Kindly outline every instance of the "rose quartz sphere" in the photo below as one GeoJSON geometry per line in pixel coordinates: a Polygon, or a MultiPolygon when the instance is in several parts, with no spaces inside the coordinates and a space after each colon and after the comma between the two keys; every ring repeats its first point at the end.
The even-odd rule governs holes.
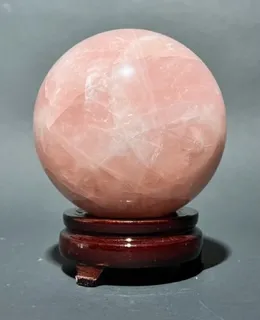
{"type": "Polygon", "coordinates": [[[219,88],[212,74],[199,57],[182,44],[167,36],[146,30],[124,29],[110,31],[95,35],[79,43],[63,55],[49,71],[39,91],[35,107],[34,120],[34,129],[37,153],[46,173],[60,192],[77,206],[96,216],[110,218],[149,218],[167,215],[188,203],[203,189],[212,177],[219,164],[224,148],[226,137],[226,119],[224,102],[219,88]]]}

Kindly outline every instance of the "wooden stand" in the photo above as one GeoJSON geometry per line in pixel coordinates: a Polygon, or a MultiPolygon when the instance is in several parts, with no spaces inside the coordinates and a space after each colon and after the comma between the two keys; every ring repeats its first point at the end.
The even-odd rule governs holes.
{"type": "Polygon", "coordinates": [[[185,268],[193,268],[201,263],[200,256],[202,245],[202,233],[196,226],[198,219],[198,212],[190,208],[185,208],[164,218],[153,219],[133,220],[105,219],[96,218],[79,209],[72,209],[65,212],[63,217],[66,228],[60,234],[60,252],[65,258],[76,261],[76,281],[78,285],[93,287],[98,285],[98,281],[104,268],[147,268],[158,267],[181,266],[185,268]]]}

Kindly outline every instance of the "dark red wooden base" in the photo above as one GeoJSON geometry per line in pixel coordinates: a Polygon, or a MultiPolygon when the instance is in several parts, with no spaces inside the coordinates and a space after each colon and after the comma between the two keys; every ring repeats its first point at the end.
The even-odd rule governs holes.
{"type": "Polygon", "coordinates": [[[202,233],[196,226],[198,219],[198,212],[190,208],[185,208],[164,218],[153,219],[133,220],[106,219],[96,218],[79,209],[75,209],[67,210],[64,214],[64,221],[66,228],[61,232],[59,245],[61,254],[68,259],[76,261],[76,281],[79,285],[86,286],[96,286],[104,268],[149,268],[158,267],[181,266],[188,268],[195,268],[200,262],[200,256],[202,245],[202,233]]]}

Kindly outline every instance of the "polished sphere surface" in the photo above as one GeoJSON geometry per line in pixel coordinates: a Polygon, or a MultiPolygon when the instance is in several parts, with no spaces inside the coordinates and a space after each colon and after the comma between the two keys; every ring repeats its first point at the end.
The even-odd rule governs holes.
{"type": "Polygon", "coordinates": [[[164,216],[185,205],[201,192],[213,176],[220,162],[226,139],[226,120],[225,107],[220,89],[211,72],[198,56],[185,46],[170,37],[147,30],[129,29],[122,29],[101,33],[84,40],[65,53],[53,66],[42,83],[35,105],[34,120],[34,130],[37,153],[45,171],[57,189],[77,206],[96,216],[111,218],[147,218],[164,216]]]}

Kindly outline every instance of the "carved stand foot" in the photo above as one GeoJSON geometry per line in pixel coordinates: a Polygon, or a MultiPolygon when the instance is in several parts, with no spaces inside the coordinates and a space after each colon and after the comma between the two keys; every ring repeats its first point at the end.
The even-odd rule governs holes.
{"type": "Polygon", "coordinates": [[[76,268],[76,277],[75,275],[76,282],[78,285],[88,287],[95,287],[98,285],[100,277],[104,269],[103,268],[86,266],[84,265],[77,265],[76,268]]]}

